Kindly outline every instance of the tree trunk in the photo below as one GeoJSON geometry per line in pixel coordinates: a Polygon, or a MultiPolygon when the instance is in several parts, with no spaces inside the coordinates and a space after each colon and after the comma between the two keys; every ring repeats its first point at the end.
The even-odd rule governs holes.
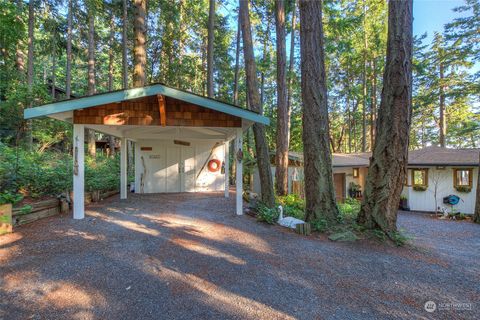
{"type": "Polygon", "coordinates": [[[334,222],[338,215],[338,211],[335,200],[332,169],[331,155],[329,143],[329,124],[327,102],[327,88],[324,59],[324,44],[322,20],[322,3],[318,1],[302,0],[299,2],[300,8],[301,81],[303,108],[303,126],[304,166],[306,210],[306,220],[311,221],[321,219],[325,219],[330,222],[334,222]]]}
{"type": "MultiPolygon", "coordinates": [[[[93,10],[88,10],[88,95],[92,95],[96,92],[95,69],[95,28],[94,15],[93,10]]],[[[95,135],[95,131],[91,129],[87,129],[88,150],[88,154],[94,158],[96,154],[96,148],[95,141],[96,143],[95,135]]]]}
{"type": "MultiPolygon", "coordinates": [[[[114,14],[112,9],[111,13],[110,28],[109,49],[108,53],[109,57],[109,61],[108,84],[108,91],[113,91],[113,87],[114,61],[114,55],[113,50],[115,33],[114,14]]],[[[114,157],[115,153],[115,137],[111,135],[109,137],[108,135],[109,145],[109,155],[110,157],[114,157]]]]}
{"type": "Polygon", "coordinates": [[[362,152],[366,152],[367,130],[367,122],[366,118],[367,106],[367,58],[368,44],[366,27],[367,9],[365,0],[363,0],[363,36],[364,40],[363,61],[363,66],[362,89],[363,93],[362,116],[362,152]]]}
{"type": "Polygon", "coordinates": [[[52,45],[52,61],[51,80],[51,90],[52,100],[54,100],[56,99],[55,92],[56,94],[55,88],[56,90],[56,45],[57,47],[56,40],[56,29],[53,34],[52,45]]]}
{"type": "Polygon", "coordinates": [[[127,39],[128,17],[128,9],[127,0],[123,0],[123,4],[122,27],[122,76],[123,84],[122,82],[123,89],[127,89],[128,87],[128,60],[127,62],[128,54],[127,39]]]}
{"type": "Polygon", "coordinates": [[[114,78],[113,80],[114,70],[114,53],[113,49],[115,38],[114,40],[115,34],[115,30],[114,17],[113,10],[109,13],[111,14],[110,21],[110,26],[109,45],[108,54],[109,58],[108,73],[108,89],[109,91],[113,91],[113,84],[114,78]]]}
{"type": "MultiPolygon", "coordinates": [[[[250,2],[240,0],[240,8],[241,24],[243,40],[243,48],[245,64],[245,70],[247,83],[248,97],[250,104],[250,109],[261,114],[263,112],[259,97],[256,71],[256,67],[253,49],[248,3],[250,2]]],[[[274,207],[275,202],[269,155],[264,125],[256,123],[253,126],[256,149],[257,162],[260,179],[262,197],[262,201],[269,207],[274,207]]]]}
{"type": "MultiPolygon", "coordinates": [[[[27,75],[28,97],[28,103],[29,107],[33,107],[33,89],[34,67],[34,32],[35,22],[34,1],[29,1],[28,27],[28,52],[27,75]]],[[[32,150],[33,146],[32,125],[32,120],[27,120],[27,130],[26,139],[27,145],[29,150],[32,150]]]]}
{"type": "Polygon", "coordinates": [[[66,63],[66,99],[70,99],[71,95],[71,86],[72,52],[72,36],[73,14],[73,0],[68,0],[67,27],[67,40],[66,63]]]}
{"type": "Polygon", "coordinates": [[[389,1],[387,52],[381,100],[377,123],[377,135],[370,163],[362,205],[358,218],[358,223],[368,228],[380,228],[390,236],[397,230],[396,224],[398,205],[406,174],[407,167],[409,140],[409,132],[411,120],[412,92],[412,0],[404,1],[389,1]]]}
{"type": "Polygon", "coordinates": [[[477,178],[476,198],[475,209],[473,220],[476,223],[480,223],[480,152],[479,155],[479,164],[477,178]]]}
{"type": "Polygon", "coordinates": [[[372,81],[371,90],[371,97],[370,120],[371,124],[370,129],[371,148],[373,149],[374,144],[375,140],[376,129],[377,97],[377,85],[376,64],[375,58],[374,56],[372,63],[372,76],[371,83],[372,81]]]}
{"type": "Polygon", "coordinates": [[[439,79],[440,83],[439,102],[439,111],[440,115],[439,120],[439,126],[440,130],[439,135],[439,140],[440,146],[444,148],[446,145],[446,128],[445,105],[445,93],[443,81],[444,81],[444,66],[443,62],[440,62],[439,67],[439,79]]]}
{"type": "MultiPolygon", "coordinates": [[[[296,10],[297,0],[295,0],[293,4],[294,6],[292,10],[292,29],[290,43],[290,48],[289,67],[287,79],[288,79],[287,102],[287,107],[289,111],[290,112],[291,112],[291,105],[292,95],[293,87],[292,89],[294,74],[293,76],[294,68],[294,62],[295,56],[294,58],[295,48],[295,40],[296,18],[296,10]]],[[[290,114],[289,115],[289,127],[290,125],[290,114]]]]}
{"type": "MultiPolygon", "coordinates": [[[[19,39],[19,40],[16,46],[16,64],[19,77],[22,83],[25,79],[25,60],[24,62],[25,56],[23,50],[23,48],[24,44],[23,39],[19,39]]],[[[23,10],[23,0],[18,0],[17,3],[17,7],[18,13],[16,17],[17,22],[19,25],[23,25],[24,23],[22,16],[23,10]]]]}
{"type": "Polygon", "coordinates": [[[240,15],[238,16],[237,31],[236,45],[235,60],[234,83],[234,91],[233,102],[236,106],[238,103],[238,90],[239,70],[239,64],[240,46],[241,28],[240,19],[240,15]]]}
{"type": "Polygon", "coordinates": [[[207,93],[208,97],[214,97],[213,79],[213,75],[214,53],[214,33],[215,11],[215,0],[209,0],[209,16],[208,23],[207,58],[207,93]]]}
{"type": "Polygon", "coordinates": [[[276,13],[275,17],[276,25],[276,38],[277,60],[277,121],[276,144],[276,190],[278,195],[288,195],[288,169],[289,129],[289,113],[287,99],[286,57],[285,22],[285,0],[276,0],[275,5],[276,13]]]}
{"type": "Polygon", "coordinates": [[[133,87],[141,87],[145,85],[146,75],[145,77],[146,55],[146,0],[134,0],[134,31],[135,37],[134,58],[134,62],[133,87]]]}
{"type": "Polygon", "coordinates": [[[96,93],[95,72],[95,29],[94,14],[89,9],[88,16],[88,73],[88,95],[92,95],[96,93]]]}

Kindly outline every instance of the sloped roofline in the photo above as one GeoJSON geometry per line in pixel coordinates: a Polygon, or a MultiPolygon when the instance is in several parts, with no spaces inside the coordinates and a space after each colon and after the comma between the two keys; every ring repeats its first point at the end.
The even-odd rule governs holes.
{"type": "Polygon", "coordinates": [[[105,104],[140,98],[160,94],[190,103],[245,119],[254,122],[266,125],[270,124],[269,118],[249,110],[230,104],[167,86],[163,84],[158,83],[142,87],[115,91],[77,98],[52,103],[24,110],[24,119],[30,119],[52,115],[58,113],[65,112],[92,107],[105,104]]]}

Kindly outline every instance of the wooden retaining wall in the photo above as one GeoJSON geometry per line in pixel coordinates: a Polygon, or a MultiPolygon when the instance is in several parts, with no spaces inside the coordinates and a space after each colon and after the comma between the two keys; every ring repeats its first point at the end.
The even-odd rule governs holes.
{"type": "MultiPolygon", "coordinates": [[[[64,213],[68,211],[67,207],[63,206],[63,212],[62,211],[62,202],[57,199],[50,199],[28,204],[33,207],[29,213],[23,213],[21,209],[22,207],[17,208],[13,208],[12,214],[12,218],[13,226],[18,226],[30,223],[36,221],[40,219],[59,214],[60,213],[64,213]]],[[[100,193],[100,200],[101,200],[119,193],[119,191],[108,191],[100,193]]],[[[85,203],[88,204],[92,202],[92,193],[85,193],[85,203]]]]}

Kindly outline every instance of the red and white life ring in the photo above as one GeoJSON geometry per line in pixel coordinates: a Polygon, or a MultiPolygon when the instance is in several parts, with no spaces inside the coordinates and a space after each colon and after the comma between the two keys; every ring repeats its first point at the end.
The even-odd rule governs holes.
{"type": "Polygon", "coordinates": [[[221,161],[217,159],[211,159],[208,163],[208,170],[211,172],[216,172],[220,170],[221,166],[221,161]]]}

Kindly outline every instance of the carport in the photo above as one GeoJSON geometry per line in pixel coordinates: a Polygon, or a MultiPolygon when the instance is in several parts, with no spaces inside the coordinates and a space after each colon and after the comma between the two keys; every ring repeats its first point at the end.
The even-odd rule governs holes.
{"type": "Polygon", "coordinates": [[[24,110],[24,119],[31,119],[45,116],[73,124],[73,156],[74,160],[73,177],[73,218],[84,219],[84,189],[85,129],[92,129],[99,132],[117,137],[121,140],[120,157],[120,199],[127,199],[127,139],[135,144],[135,193],[204,192],[224,190],[225,197],[229,197],[229,143],[234,140],[236,171],[236,214],[242,214],[243,169],[242,164],[242,135],[253,123],[269,124],[269,119],[251,111],[223,102],[159,84],[110,92],[57,102],[24,110]]]}

